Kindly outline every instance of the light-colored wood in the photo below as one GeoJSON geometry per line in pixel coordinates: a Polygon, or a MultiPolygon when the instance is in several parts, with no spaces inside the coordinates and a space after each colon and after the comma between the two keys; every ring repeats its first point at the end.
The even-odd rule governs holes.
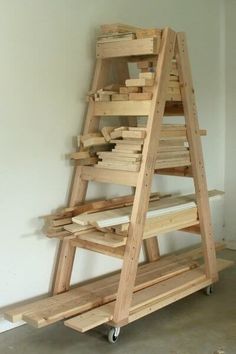
{"type": "Polygon", "coordinates": [[[154,37],[152,38],[138,39],[126,41],[121,41],[101,43],[97,43],[96,48],[96,56],[98,59],[115,58],[129,56],[136,56],[143,55],[158,54],[160,46],[160,38],[154,37]]]}
{"type": "Polygon", "coordinates": [[[172,60],[174,52],[175,39],[176,35],[172,30],[166,28],[163,33],[162,40],[161,51],[159,55],[157,66],[157,70],[160,74],[158,78],[155,78],[153,97],[149,113],[147,127],[147,135],[143,150],[143,158],[140,171],[138,177],[135,194],[133,210],[131,216],[127,245],[125,251],[124,260],[117,294],[117,298],[114,310],[114,321],[119,323],[127,319],[129,312],[129,308],[131,303],[137,268],[139,255],[142,241],[142,237],[145,220],[145,216],[148,206],[149,197],[155,162],[155,155],[157,151],[162,117],[164,113],[166,92],[168,87],[169,75],[172,60]]]}
{"type": "Polygon", "coordinates": [[[127,101],[129,99],[129,95],[127,94],[118,93],[120,94],[116,93],[118,94],[113,94],[112,97],[112,101],[127,101]]]}
{"type": "Polygon", "coordinates": [[[140,93],[142,92],[142,88],[140,87],[135,86],[133,87],[129,87],[124,86],[120,87],[120,93],[124,94],[135,93],[140,93]]]}
{"type": "Polygon", "coordinates": [[[106,126],[102,128],[101,131],[101,132],[103,136],[107,143],[108,142],[111,140],[111,135],[110,135],[113,130],[114,130],[114,127],[110,127],[106,126]]]}
{"type": "Polygon", "coordinates": [[[104,255],[105,255],[117,258],[123,259],[124,255],[124,247],[113,247],[106,245],[100,243],[100,244],[97,243],[97,239],[96,242],[88,241],[88,239],[85,240],[77,238],[78,239],[72,239],[70,242],[72,247],[76,247],[85,249],[91,251],[103,254],[104,255]]]}
{"type": "Polygon", "coordinates": [[[90,153],[87,151],[82,151],[80,152],[75,152],[70,155],[70,158],[73,159],[77,160],[78,159],[85,159],[90,158],[90,153]]]}
{"type": "MultiPolygon", "coordinates": [[[[87,214],[87,213],[78,215],[71,220],[81,225],[86,225],[90,224],[101,228],[113,226],[130,222],[132,210],[132,206],[126,206],[128,207],[116,208],[110,210],[99,212],[87,214]]],[[[158,200],[150,201],[148,209],[146,215],[146,219],[150,218],[154,218],[158,216],[164,215],[168,215],[169,213],[189,209],[196,206],[196,197],[193,193],[188,195],[173,196],[162,198],[158,200]]],[[[209,198],[220,198],[222,194],[219,191],[213,190],[209,192],[209,198]]]]}
{"type": "Polygon", "coordinates": [[[87,167],[83,167],[83,170],[81,175],[83,180],[88,181],[93,181],[105,183],[109,183],[125,185],[130,186],[136,186],[138,175],[136,172],[131,172],[123,171],[119,171],[121,172],[104,169],[98,169],[94,167],[86,166],[87,167]]]}
{"type": "Polygon", "coordinates": [[[120,33],[131,32],[136,33],[136,31],[141,30],[142,30],[141,28],[125,24],[119,23],[116,23],[112,24],[105,24],[101,25],[101,32],[104,34],[120,33]]]}
{"type": "Polygon", "coordinates": [[[138,100],[136,101],[143,100],[151,100],[152,98],[152,92],[144,92],[140,93],[130,93],[129,96],[129,100],[136,100],[134,101],[138,100]]]}
{"type": "Polygon", "coordinates": [[[114,248],[120,247],[125,245],[126,243],[126,238],[115,234],[110,233],[106,233],[97,231],[91,231],[93,232],[84,233],[78,236],[77,240],[82,240],[92,242],[97,244],[106,246],[114,248]]]}
{"type": "MultiPolygon", "coordinates": [[[[208,280],[204,272],[204,267],[202,266],[195,269],[189,270],[173,277],[162,281],[137,292],[133,296],[132,302],[127,321],[118,323],[114,322],[112,314],[115,306],[115,302],[110,303],[89,311],[83,315],[77,316],[64,322],[65,325],[74,329],[80,332],[84,332],[108,321],[113,325],[117,326],[121,326],[131,322],[167,305],[187,296],[211,284],[211,280],[208,280]],[[109,318],[109,321],[104,320],[109,318]]],[[[232,265],[232,262],[220,259],[217,259],[217,267],[219,271],[223,270],[232,265]]]]}
{"type": "Polygon", "coordinates": [[[176,55],[177,65],[182,85],[181,86],[181,90],[187,131],[190,151],[191,159],[194,163],[192,165],[192,173],[193,173],[199,217],[202,239],[204,250],[204,257],[206,265],[206,276],[214,281],[218,279],[216,264],[216,258],[214,246],[213,232],[207,191],[207,185],[204,164],[198,121],[194,91],[191,74],[190,64],[188,56],[188,51],[186,41],[185,33],[178,33],[176,45],[176,55]]]}
{"type": "MultiPolygon", "coordinates": [[[[38,327],[44,326],[74,315],[115,299],[115,295],[120,274],[119,272],[115,274],[109,275],[101,279],[95,279],[87,284],[72,289],[65,293],[50,297],[30,303],[11,308],[4,314],[5,318],[12,322],[17,322],[23,319],[23,316],[31,317],[31,320],[35,320],[34,325],[38,327]],[[93,293],[93,298],[90,293],[91,289],[93,293]],[[110,284],[111,288],[107,288],[110,284]]],[[[171,254],[164,256],[157,262],[149,263],[139,266],[137,276],[135,287],[135,292],[163,280],[164,270],[165,268],[165,279],[167,279],[170,271],[172,272],[177,266],[181,271],[180,265],[185,272],[187,265],[191,266],[193,262],[202,257],[202,248],[196,246],[189,250],[171,254]]],[[[222,250],[225,245],[221,243],[216,243],[216,250],[222,250]]],[[[228,261],[230,266],[234,263],[228,261]]]]}
{"type": "MultiPolygon", "coordinates": [[[[75,253],[75,248],[71,246],[67,239],[63,239],[60,243],[59,248],[55,270],[54,279],[52,289],[53,294],[57,294],[65,291],[69,289],[70,281],[75,253]]],[[[81,178],[81,173],[84,167],[85,166],[76,166],[73,174],[70,195],[69,202],[69,206],[73,206],[83,201],[84,201],[88,185],[87,181],[81,178]]],[[[96,62],[93,80],[92,83],[91,91],[95,92],[106,85],[111,67],[109,61],[105,61],[97,58],[96,62]]],[[[99,122],[97,119],[94,119],[94,102],[89,100],[87,113],[84,127],[83,134],[87,134],[89,133],[96,132],[98,128],[99,122]]]]}
{"type": "Polygon", "coordinates": [[[94,115],[97,116],[148,116],[150,111],[151,103],[151,101],[147,100],[145,101],[124,101],[98,102],[94,102],[94,115]]]}
{"type": "Polygon", "coordinates": [[[139,86],[137,87],[153,86],[154,80],[155,79],[140,78],[138,79],[128,79],[125,81],[125,85],[128,87],[139,86]]]}
{"type": "Polygon", "coordinates": [[[151,79],[153,80],[155,76],[155,73],[153,72],[147,72],[143,73],[139,73],[139,79],[151,79]]]}
{"type": "Polygon", "coordinates": [[[145,240],[144,244],[144,248],[146,253],[147,259],[150,262],[158,261],[156,260],[160,259],[160,256],[159,245],[158,245],[156,236],[149,238],[145,240]]]}

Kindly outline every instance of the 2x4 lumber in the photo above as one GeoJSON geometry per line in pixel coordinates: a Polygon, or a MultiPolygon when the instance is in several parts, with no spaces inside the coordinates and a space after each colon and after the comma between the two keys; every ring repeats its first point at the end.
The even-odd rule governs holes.
{"type": "MultiPolygon", "coordinates": [[[[41,327],[90,309],[97,306],[115,299],[116,289],[120,275],[120,271],[115,274],[109,274],[105,277],[101,279],[94,279],[87,284],[83,284],[62,294],[56,295],[40,300],[8,309],[4,315],[6,319],[12,322],[17,322],[23,319],[23,316],[30,316],[35,318],[34,326],[41,327]],[[91,301],[90,291],[96,291],[96,297],[91,301]],[[101,299],[101,295],[105,289],[106,292],[101,299]],[[111,290],[107,287],[110,285],[114,286],[111,290]],[[83,301],[84,298],[86,302],[83,301]]],[[[156,282],[161,281],[160,276],[163,276],[163,270],[167,267],[166,277],[171,269],[175,270],[180,266],[190,265],[191,267],[192,262],[202,257],[202,248],[198,245],[186,250],[176,252],[162,256],[158,262],[148,263],[139,266],[136,280],[135,291],[137,291],[156,282]]],[[[216,250],[222,250],[224,247],[224,243],[215,243],[216,250]]]]}
{"type": "Polygon", "coordinates": [[[130,186],[136,186],[138,176],[137,172],[118,171],[114,171],[107,169],[99,169],[94,167],[86,166],[84,167],[83,168],[82,175],[82,179],[86,181],[92,181],[106,183],[118,184],[130,186]]]}
{"type": "Polygon", "coordinates": [[[155,236],[150,238],[149,238],[145,240],[144,245],[144,250],[146,254],[146,259],[147,257],[148,262],[153,262],[158,260],[159,258],[160,260],[160,253],[159,246],[157,241],[157,237],[155,236]]]}
{"type": "MultiPolygon", "coordinates": [[[[109,303],[87,312],[82,315],[77,316],[64,322],[65,325],[80,332],[84,332],[108,321],[117,326],[121,326],[131,322],[152,312],[189,295],[211,284],[211,280],[207,278],[204,272],[204,266],[200,266],[200,267],[183,272],[161,282],[145,288],[134,293],[131,306],[129,311],[129,315],[126,322],[120,322],[118,323],[114,321],[113,313],[115,304],[115,302],[111,302],[109,303]]],[[[232,265],[232,262],[220,259],[217,259],[217,267],[219,271],[223,270],[232,265]]]]}
{"type": "Polygon", "coordinates": [[[116,23],[112,24],[105,24],[101,25],[101,32],[104,34],[121,33],[130,32],[134,32],[134,34],[137,30],[141,30],[141,28],[125,24],[119,23],[116,23]]]}
{"type": "Polygon", "coordinates": [[[120,164],[116,163],[102,162],[99,161],[95,168],[102,169],[107,169],[120,171],[131,172],[138,172],[140,168],[140,166],[135,164],[131,164],[123,163],[125,164],[119,163],[120,164]]]}
{"type": "Polygon", "coordinates": [[[100,102],[94,102],[94,115],[97,116],[148,116],[150,111],[151,103],[152,102],[148,100],[142,101],[134,101],[128,100],[130,101],[122,101],[100,102]]]}
{"type": "Polygon", "coordinates": [[[200,135],[199,131],[198,118],[193,85],[187,47],[186,38],[184,33],[178,33],[177,38],[175,51],[177,64],[181,83],[181,89],[187,132],[191,158],[192,164],[192,170],[194,181],[199,217],[204,253],[204,257],[206,265],[206,271],[207,277],[213,280],[217,280],[218,277],[216,263],[216,258],[214,246],[213,230],[211,222],[211,218],[207,190],[207,184],[200,135]]]}
{"type": "Polygon", "coordinates": [[[134,87],[130,86],[129,87],[123,86],[121,86],[120,89],[120,93],[124,94],[135,93],[140,93],[142,92],[142,88],[137,86],[132,86],[134,87]]]}
{"type": "Polygon", "coordinates": [[[130,56],[149,55],[154,54],[158,54],[160,47],[160,38],[154,37],[153,38],[137,39],[126,41],[107,42],[101,43],[96,43],[96,57],[99,59],[114,58],[130,56]]]}
{"type": "MultiPolygon", "coordinates": [[[[75,247],[72,247],[68,240],[64,239],[60,242],[57,258],[52,289],[53,294],[58,294],[65,291],[69,289],[72,270],[75,254],[75,247]]],[[[76,166],[73,174],[71,187],[69,201],[69,206],[74,206],[84,201],[86,194],[88,182],[80,177],[84,166],[76,166]]],[[[99,89],[106,86],[109,75],[111,68],[111,63],[108,61],[100,59],[97,59],[92,83],[91,91],[95,92],[99,89]]],[[[97,131],[99,124],[99,119],[94,119],[94,102],[89,100],[88,106],[83,133],[84,134],[92,133],[97,131]]]]}

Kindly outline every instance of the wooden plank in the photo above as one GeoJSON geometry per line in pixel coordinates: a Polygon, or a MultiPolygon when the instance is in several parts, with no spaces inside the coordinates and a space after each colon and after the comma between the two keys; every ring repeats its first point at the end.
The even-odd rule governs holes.
{"type": "Polygon", "coordinates": [[[128,79],[125,81],[125,85],[128,87],[138,86],[139,87],[153,86],[154,80],[155,79],[140,78],[138,79],[128,79]]]}
{"type": "MultiPolygon", "coordinates": [[[[112,325],[121,326],[131,322],[150,313],[166,306],[199,290],[211,284],[213,282],[207,278],[204,272],[204,265],[195,269],[189,270],[161,282],[148,287],[136,292],[133,296],[131,307],[129,311],[129,315],[126,323],[116,323],[113,318],[113,313],[115,305],[115,301],[110,303],[89,311],[82,315],[77,316],[64,322],[65,325],[80,332],[84,332],[98,326],[102,323],[111,322],[112,325]]],[[[218,270],[220,271],[232,265],[233,262],[219,259],[218,258],[217,263],[218,270]]]]}
{"type": "Polygon", "coordinates": [[[207,191],[207,185],[201,141],[200,137],[198,121],[194,90],[192,79],[185,34],[183,33],[178,33],[176,45],[176,58],[181,84],[181,91],[183,99],[183,104],[188,138],[192,165],[192,171],[194,179],[194,183],[196,192],[196,199],[198,207],[200,225],[204,251],[204,257],[206,264],[206,271],[207,277],[213,280],[213,281],[218,279],[216,263],[216,258],[214,246],[213,227],[212,229],[210,210],[207,191]]]}
{"type": "Polygon", "coordinates": [[[143,92],[141,93],[130,93],[129,96],[129,100],[139,101],[142,100],[151,100],[152,98],[152,92],[143,92]]]}
{"type": "Polygon", "coordinates": [[[140,167],[140,165],[132,164],[126,164],[128,163],[120,164],[122,163],[118,164],[119,163],[98,162],[98,164],[94,166],[98,169],[106,169],[120,171],[133,172],[137,173],[139,171],[140,167]]]}
{"type": "Polygon", "coordinates": [[[145,101],[120,101],[114,102],[116,101],[106,102],[94,102],[94,115],[97,116],[148,116],[150,111],[151,103],[151,101],[147,100],[145,101]]]}
{"type": "Polygon", "coordinates": [[[132,172],[122,171],[119,172],[105,169],[98,169],[94,167],[86,166],[87,167],[83,167],[82,175],[82,179],[88,181],[92,181],[106,183],[118,184],[130,186],[136,186],[138,175],[136,172],[132,172]]]}
{"type": "Polygon", "coordinates": [[[90,158],[90,153],[87,151],[82,151],[80,152],[75,152],[70,155],[70,158],[73,159],[77,160],[78,159],[85,159],[90,158]]]}
{"type": "MultiPolygon", "coordinates": [[[[84,285],[83,284],[76,288],[72,289],[65,293],[57,295],[33,302],[8,309],[4,316],[7,319],[12,322],[22,321],[23,315],[29,314],[34,315],[35,321],[34,325],[38,327],[44,326],[62,319],[90,309],[104,303],[114,300],[120,275],[120,271],[115,274],[108,274],[105,278],[99,279],[95,279],[84,285]],[[96,291],[96,296],[92,301],[90,291],[96,291]],[[106,295],[102,292],[106,290],[106,295]],[[108,289],[110,285],[112,288],[108,289]]],[[[158,262],[149,263],[139,266],[136,280],[135,291],[140,290],[157,282],[163,280],[164,272],[165,268],[165,279],[167,279],[169,273],[178,268],[181,272],[181,265],[185,271],[186,269],[186,264],[191,266],[192,262],[202,257],[202,248],[197,246],[196,247],[180,252],[175,252],[169,255],[162,256],[158,262]]],[[[216,250],[220,250],[224,248],[223,243],[216,243],[216,250]]]]}
{"type": "Polygon", "coordinates": [[[118,41],[110,43],[111,42],[101,43],[96,43],[96,57],[99,59],[113,58],[117,57],[134,56],[145,55],[158,54],[160,47],[160,38],[154,37],[152,38],[138,39],[126,41],[118,41]]]}
{"type": "Polygon", "coordinates": [[[116,93],[118,94],[113,94],[112,97],[112,101],[127,101],[129,99],[129,95],[125,93],[116,93]]]}
{"type": "Polygon", "coordinates": [[[135,86],[133,87],[129,87],[124,86],[120,87],[120,93],[124,94],[135,93],[140,93],[142,92],[142,88],[140,87],[135,86]]]}
{"type": "Polygon", "coordinates": [[[141,30],[141,28],[134,26],[129,25],[120,23],[116,23],[112,24],[105,24],[101,25],[101,32],[104,34],[119,33],[132,32],[136,33],[136,31],[141,30]]]}
{"type": "Polygon", "coordinates": [[[76,238],[78,239],[73,239],[70,241],[72,246],[75,247],[81,248],[95,252],[105,255],[117,258],[123,259],[124,253],[124,247],[114,247],[108,246],[104,244],[98,244],[96,239],[96,243],[92,242],[87,239],[86,240],[80,239],[76,238]]]}
{"type": "Polygon", "coordinates": [[[92,231],[94,232],[90,232],[83,234],[79,235],[77,239],[91,242],[101,245],[107,246],[113,248],[115,248],[123,246],[126,244],[126,238],[115,234],[110,233],[106,233],[98,231],[92,231]]]}
{"type": "MultiPolygon", "coordinates": [[[[94,213],[86,214],[82,214],[77,216],[73,218],[73,221],[82,225],[86,225],[91,224],[95,225],[100,228],[113,226],[125,223],[129,223],[131,215],[132,209],[131,205],[126,207],[118,208],[106,211],[94,213]]],[[[189,195],[175,196],[168,197],[158,200],[149,202],[149,205],[146,217],[146,219],[159,216],[168,214],[173,211],[184,210],[191,208],[196,206],[194,193],[189,195]]],[[[223,194],[219,191],[213,190],[209,192],[209,198],[219,197],[223,194]]]]}

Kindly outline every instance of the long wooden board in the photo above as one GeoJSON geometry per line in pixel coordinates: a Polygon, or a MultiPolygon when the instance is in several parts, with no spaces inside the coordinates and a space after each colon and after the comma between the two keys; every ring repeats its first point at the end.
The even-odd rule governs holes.
{"type": "Polygon", "coordinates": [[[97,43],[96,50],[96,57],[100,59],[129,56],[147,55],[154,54],[158,54],[160,47],[160,37],[152,37],[154,38],[135,39],[135,40],[111,42],[97,43]]]}
{"type": "MultiPolygon", "coordinates": [[[[108,227],[125,223],[128,223],[130,220],[130,216],[132,209],[131,205],[127,207],[114,209],[102,212],[87,214],[81,214],[73,218],[72,220],[77,223],[82,225],[86,225],[90,224],[95,225],[101,228],[104,227],[108,227]]],[[[189,195],[179,196],[173,196],[162,199],[155,201],[149,203],[149,208],[147,214],[147,218],[155,217],[173,212],[177,212],[178,210],[182,210],[197,206],[195,205],[195,194],[189,194],[189,195]]],[[[223,193],[212,189],[212,191],[209,191],[209,198],[220,196],[223,193]]]]}
{"type": "MultiPolygon", "coordinates": [[[[195,269],[189,270],[173,277],[139,291],[134,294],[127,323],[124,324],[130,323],[136,319],[141,317],[156,310],[164,307],[171,303],[187,296],[211,284],[213,282],[207,278],[204,272],[204,267],[202,266],[195,269]]],[[[115,302],[114,302],[104,305],[68,320],[64,322],[65,325],[80,332],[84,332],[104,323],[112,322],[115,302]]],[[[217,265],[218,271],[225,269],[234,263],[231,261],[217,259],[217,265]]]]}
{"type": "MultiPolygon", "coordinates": [[[[5,314],[5,318],[12,322],[16,322],[22,320],[23,318],[36,327],[42,327],[85,311],[107,302],[114,300],[120,275],[120,272],[113,275],[108,275],[102,279],[92,281],[85,285],[82,285],[65,293],[54,296],[10,309],[5,314]]],[[[176,266],[190,264],[202,256],[202,251],[201,247],[196,247],[187,251],[164,256],[156,262],[149,263],[139,266],[136,283],[136,291],[155,283],[159,272],[163,273],[165,266],[169,269],[173,266],[176,270],[176,266]],[[145,276],[149,274],[147,278],[145,276]]],[[[223,249],[223,244],[216,244],[216,249],[223,249]]]]}

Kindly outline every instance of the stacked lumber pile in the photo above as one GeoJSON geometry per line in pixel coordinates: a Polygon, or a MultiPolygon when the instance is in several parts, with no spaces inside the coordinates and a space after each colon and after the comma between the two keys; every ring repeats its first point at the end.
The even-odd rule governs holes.
{"type": "MultiPolygon", "coordinates": [[[[114,146],[111,151],[101,151],[97,152],[99,160],[95,167],[99,168],[104,168],[131,171],[139,171],[141,163],[143,146],[146,135],[146,127],[119,127],[110,132],[110,136],[111,138],[110,143],[115,145],[114,146]]],[[[187,166],[191,165],[186,133],[186,127],[183,125],[173,125],[163,124],[162,127],[160,143],[156,162],[155,169],[170,168],[182,166],[187,166]]]]}
{"type": "MultiPolygon", "coordinates": [[[[84,248],[88,248],[92,246],[97,245],[113,248],[117,248],[122,247],[126,244],[130,219],[134,197],[130,194],[129,196],[119,197],[107,200],[101,200],[92,202],[88,202],[72,208],[66,208],[57,213],[45,217],[47,225],[46,235],[49,237],[55,237],[61,239],[65,237],[71,239],[72,245],[78,245],[84,248]]],[[[160,196],[157,192],[150,195],[149,206],[144,231],[143,240],[161,233],[166,233],[175,230],[193,228],[189,232],[195,232],[193,227],[199,225],[196,203],[194,194],[178,196],[169,196],[171,195],[160,196]]],[[[214,190],[208,193],[210,199],[218,198],[224,193],[214,190]]],[[[119,253],[117,253],[118,257],[122,257],[123,248],[121,248],[119,253]]],[[[104,249],[96,249],[96,251],[104,253],[104,249]]],[[[106,255],[110,253],[105,249],[106,255]]],[[[198,227],[195,233],[199,233],[198,227]]]]}
{"type": "MultiPolygon", "coordinates": [[[[103,168],[135,172],[139,171],[142,159],[142,152],[146,134],[146,127],[114,127],[104,126],[100,132],[88,134],[78,137],[79,147],[82,147],[83,151],[72,153],[71,158],[75,160],[78,165],[93,165],[98,168],[103,168]]],[[[155,167],[156,170],[178,167],[187,166],[191,165],[186,129],[185,125],[177,124],[163,124],[161,130],[161,134],[155,167]]],[[[200,135],[206,135],[206,130],[200,130],[200,135]]]]}
{"type": "MultiPolygon", "coordinates": [[[[138,69],[140,69],[139,77],[134,79],[128,79],[125,81],[125,85],[111,84],[104,87],[95,92],[90,91],[88,94],[88,100],[101,101],[105,102],[112,101],[129,101],[127,100],[135,101],[152,100],[154,82],[156,69],[156,62],[152,60],[146,60],[144,61],[137,62],[138,69]]],[[[179,79],[176,61],[173,59],[167,95],[167,101],[181,101],[181,96],[179,79]]]]}

